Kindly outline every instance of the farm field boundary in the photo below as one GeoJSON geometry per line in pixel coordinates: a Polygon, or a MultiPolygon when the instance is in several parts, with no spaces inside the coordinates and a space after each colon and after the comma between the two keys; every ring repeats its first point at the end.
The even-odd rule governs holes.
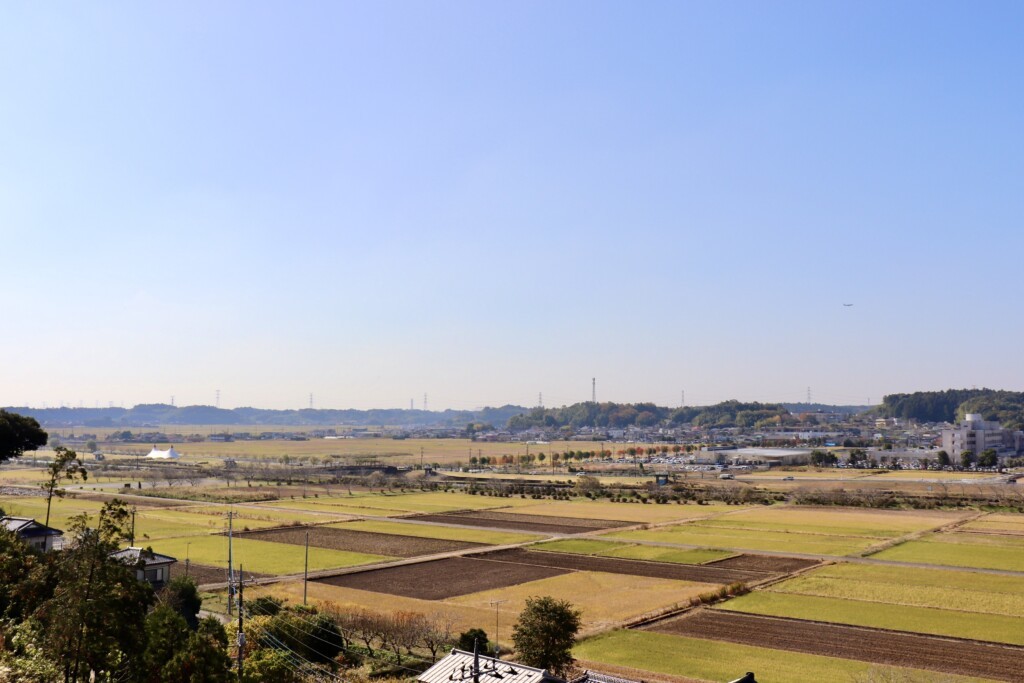
{"type": "Polygon", "coordinates": [[[517,565],[487,561],[474,558],[455,557],[433,561],[371,570],[318,580],[331,585],[428,600],[440,600],[476,592],[534,581],[568,573],[568,569],[521,564],[517,565]]]}
{"type": "Polygon", "coordinates": [[[524,514],[476,511],[472,512],[417,515],[408,519],[474,527],[509,529],[519,531],[547,534],[576,534],[599,531],[633,525],[635,523],[618,520],[585,520],[577,518],[546,516],[536,516],[524,514]]]}
{"type": "MultiPolygon", "coordinates": [[[[867,662],[712,640],[664,634],[646,630],[619,630],[594,637],[578,643],[573,654],[580,659],[599,663],[595,668],[601,671],[606,663],[642,671],[653,671],[668,675],[678,674],[704,681],[729,681],[741,676],[744,671],[754,671],[765,680],[777,683],[811,683],[855,681],[933,681],[932,672],[873,664],[867,662]]],[[[942,683],[976,683],[993,679],[949,675],[941,678],[942,683]]]]}
{"type": "Polygon", "coordinates": [[[701,610],[648,628],[656,632],[834,657],[1006,681],[1019,681],[1024,665],[1024,648],[1004,645],[802,620],[760,616],[710,610],[701,610]]]}
{"type": "Polygon", "coordinates": [[[486,545],[478,543],[344,529],[320,526],[308,527],[291,527],[250,531],[237,533],[236,536],[301,546],[305,544],[307,536],[311,547],[341,550],[377,555],[397,557],[414,557],[475,548],[484,549],[486,545]]]}
{"type": "Polygon", "coordinates": [[[533,551],[518,548],[484,553],[478,557],[511,565],[554,567],[567,570],[592,571],[717,584],[728,584],[736,582],[756,582],[773,576],[767,572],[718,568],[708,565],[692,565],[601,557],[544,551],[533,551]]]}

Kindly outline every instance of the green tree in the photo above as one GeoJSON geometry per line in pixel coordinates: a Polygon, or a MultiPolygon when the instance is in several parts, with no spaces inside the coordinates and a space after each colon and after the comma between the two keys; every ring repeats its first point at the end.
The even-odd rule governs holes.
{"type": "Polygon", "coordinates": [[[939,467],[943,468],[951,466],[952,462],[948,452],[944,450],[940,450],[937,454],[937,460],[939,467]]]}
{"type": "Polygon", "coordinates": [[[978,458],[977,463],[979,467],[995,467],[998,463],[998,456],[996,450],[990,448],[982,452],[978,458]]]}
{"type": "Polygon", "coordinates": [[[226,652],[225,646],[206,633],[200,631],[189,634],[185,643],[162,668],[160,683],[226,683],[234,678],[230,672],[231,661],[226,652]]]}
{"type": "Polygon", "coordinates": [[[576,637],[581,625],[581,612],[573,608],[569,601],[557,600],[549,596],[528,598],[513,630],[512,637],[518,660],[526,665],[546,669],[556,675],[564,674],[573,662],[571,650],[576,641],[576,637]]]}
{"type": "Polygon", "coordinates": [[[161,591],[159,597],[160,601],[182,616],[191,630],[197,630],[199,622],[198,616],[202,603],[202,599],[199,594],[197,582],[192,578],[187,576],[176,576],[161,591]]]}
{"type": "Polygon", "coordinates": [[[146,672],[145,679],[154,683],[161,683],[163,669],[179,650],[183,649],[190,635],[190,629],[185,619],[173,608],[167,605],[160,605],[147,616],[145,621],[146,647],[143,653],[143,661],[146,672]]]}
{"type": "Polygon", "coordinates": [[[55,450],[55,458],[47,468],[48,479],[39,486],[46,492],[47,502],[47,509],[45,525],[49,525],[52,497],[62,498],[67,494],[61,486],[64,481],[71,482],[77,479],[86,480],[88,476],[83,464],[78,458],[76,452],[59,445],[55,450]]]}
{"type": "Polygon", "coordinates": [[[248,607],[254,614],[270,616],[274,616],[282,610],[284,603],[281,599],[268,595],[262,595],[246,603],[248,607]]]}
{"type": "Polygon", "coordinates": [[[33,451],[45,445],[48,439],[48,435],[40,426],[37,420],[0,409],[0,463],[12,458],[20,457],[26,451],[33,451]]]}
{"type": "Polygon", "coordinates": [[[265,634],[273,641],[284,644],[301,657],[318,664],[333,664],[334,660],[344,647],[342,635],[336,623],[328,616],[300,608],[291,610],[283,610],[270,619],[265,629],[265,634]]]}
{"type": "Polygon", "coordinates": [[[976,460],[974,452],[970,450],[964,450],[961,455],[961,466],[966,469],[970,467],[976,460]]]}
{"type": "Polygon", "coordinates": [[[474,642],[479,652],[486,652],[489,644],[489,638],[486,632],[478,628],[472,628],[460,634],[456,647],[461,650],[468,652],[474,652],[474,642]]]}
{"type": "Polygon", "coordinates": [[[838,461],[838,457],[832,452],[816,449],[812,451],[810,458],[812,463],[816,466],[834,466],[838,461]]]}
{"type": "Polygon", "coordinates": [[[96,528],[89,527],[89,518],[84,514],[73,518],[69,527],[70,544],[54,562],[54,582],[59,589],[32,614],[44,630],[43,646],[62,672],[65,683],[90,680],[90,672],[95,672],[97,680],[136,678],[142,674],[138,655],[144,651],[146,613],[153,601],[153,591],[149,585],[136,579],[134,568],[110,556],[129,535],[130,514],[126,505],[116,499],[102,506],[96,528]]]}
{"type": "Polygon", "coordinates": [[[10,618],[17,622],[33,605],[33,601],[29,597],[29,576],[39,559],[25,542],[13,532],[0,526],[0,577],[4,577],[0,582],[0,619],[10,618]]]}
{"type": "Polygon", "coordinates": [[[293,663],[283,651],[272,648],[262,648],[253,652],[251,656],[246,658],[244,665],[243,683],[265,683],[270,680],[276,683],[300,683],[301,680],[297,674],[293,663]]]}

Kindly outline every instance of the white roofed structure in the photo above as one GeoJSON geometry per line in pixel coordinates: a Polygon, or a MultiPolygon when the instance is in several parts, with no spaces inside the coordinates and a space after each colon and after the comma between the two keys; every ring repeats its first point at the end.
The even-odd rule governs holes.
{"type": "Polygon", "coordinates": [[[179,453],[172,447],[165,451],[157,449],[155,445],[154,445],[151,451],[146,456],[147,458],[164,459],[177,459],[181,457],[179,453]]]}
{"type": "Polygon", "coordinates": [[[545,670],[526,666],[464,651],[453,649],[450,653],[417,677],[418,683],[562,683],[562,680],[552,675],[545,670]]]}

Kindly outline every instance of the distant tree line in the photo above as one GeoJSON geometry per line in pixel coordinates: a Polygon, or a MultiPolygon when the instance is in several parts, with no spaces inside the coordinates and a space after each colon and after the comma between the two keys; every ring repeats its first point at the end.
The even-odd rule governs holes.
{"type": "Polygon", "coordinates": [[[1012,429],[1024,429],[1024,393],[1019,392],[984,389],[952,389],[941,391],[886,395],[879,409],[880,415],[924,422],[959,422],[967,413],[979,413],[987,420],[999,421],[1004,427],[1012,429]]]}
{"type": "Polygon", "coordinates": [[[750,427],[773,420],[779,421],[790,413],[780,404],[747,403],[731,400],[710,406],[670,408],[650,403],[623,404],[611,402],[586,402],[555,408],[537,407],[508,419],[508,428],[514,432],[533,428],[557,429],[562,428],[580,429],[584,427],[601,428],[650,427],[667,422],[673,425],[691,424],[703,427],[750,427]]]}

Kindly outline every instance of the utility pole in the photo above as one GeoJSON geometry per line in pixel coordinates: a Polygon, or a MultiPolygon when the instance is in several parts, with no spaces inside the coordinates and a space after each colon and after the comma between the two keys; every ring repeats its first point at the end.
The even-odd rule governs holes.
{"type": "Polygon", "coordinates": [[[233,571],[232,540],[232,511],[229,509],[228,516],[228,563],[229,593],[227,603],[227,612],[229,616],[232,614],[232,607],[235,576],[233,571]]]}
{"type": "Polygon", "coordinates": [[[495,657],[497,658],[500,654],[500,647],[498,642],[499,626],[499,606],[508,600],[492,600],[489,604],[493,605],[495,609],[495,634],[494,641],[495,657]]]}
{"type": "Polygon", "coordinates": [[[596,377],[592,379],[592,402],[596,404],[596,377]]]}
{"type": "Polygon", "coordinates": [[[131,511],[132,513],[132,517],[130,537],[130,547],[134,547],[135,535],[135,530],[136,512],[137,510],[135,506],[133,506],[131,511]]]}
{"type": "Polygon", "coordinates": [[[237,661],[237,672],[239,681],[243,681],[243,657],[245,642],[244,626],[243,617],[244,613],[243,606],[243,596],[244,584],[242,578],[242,570],[240,565],[238,585],[238,608],[237,661]]]}
{"type": "Polygon", "coordinates": [[[424,447],[420,446],[421,456],[421,470],[425,469],[424,468],[424,447]]]}
{"type": "Polygon", "coordinates": [[[305,560],[304,571],[303,594],[303,605],[305,606],[307,603],[308,575],[309,544],[309,531],[307,530],[305,534],[305,560]]]}

